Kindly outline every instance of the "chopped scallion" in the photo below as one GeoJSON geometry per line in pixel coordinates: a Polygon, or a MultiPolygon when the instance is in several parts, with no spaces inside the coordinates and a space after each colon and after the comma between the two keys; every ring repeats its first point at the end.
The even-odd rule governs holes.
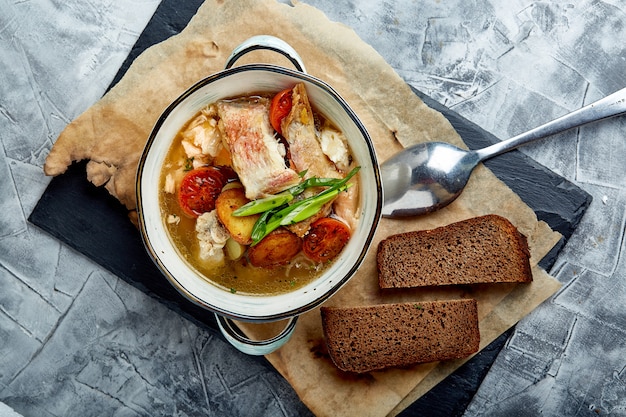
{"type": "Polygon", "coordinates": [[[305,220],[319,212],[323,205],[331,201],[340,193],[348,189],[352,185],[347,183],[358,171],[361,167],[355,167],[346,177],[341,179],[319,178],[312,177],[297,186],[293,187],[286,192],[264,199],[256,200],[243,206],[233,214],[239,216],[262,213],[261,217],[256,221],[252,231],[252,246],[257,243],[274,230],[281,226],[285,226],[305,220]],[[315,195],[289,205],[287,204],[297,195],[303,192],[307,187],[327,186],[328,188],[315,195]],[[266,211],[257,211],[259,207],[266,207],[266,211]],[[291,198],[284,197],[291,194],[291,198]],[[293,195],[292,190],[298,194],[293,195]],[[273,199],[279,196],[283,197],[273,199]],[[257,205],[253,204],[258,201],[257,205]]]}

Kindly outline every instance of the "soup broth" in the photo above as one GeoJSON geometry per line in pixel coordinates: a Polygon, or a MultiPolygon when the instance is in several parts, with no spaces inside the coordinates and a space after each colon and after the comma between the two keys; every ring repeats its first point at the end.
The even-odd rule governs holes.
{"type": "MultiPolygon", "coordinates": [[[[293,88],[291,107],[276,130],[273,126],[276,118],[274,104],[276,96],[253,95],[219,101],[204,108],[188,121],[176,135],[166,156],[159,180],[161,213],[171,239],[181,256],[210,282],[234,293],[264,295],[288,292],[300,288],[313,280],[329,267],[348,240],[358,221],[358,173],[335,191],[335,195],[312,216],[291,224],[281,225],[261,239],[256,241],[238,233],[239,229],[248,229],[243,220],[247,216],[223,215],[233,206],[222,203],[226,195],[235,195],[247,202],[260,202],[293,192],[295,186],[319,179],[329,179],[328,184],[338,183],[358,167],[341,132],[309,105],[303,85],[293,88]],[[189,205],[184,187],[190,176],[203,169],[212,170],[200,181],[197,176],[192,183],[209,182],[216,191],[210,198],[202,191],[202,198],[191,197],[189,205]],[[348,234],[342,239],[324,236],[331,232],[344,232],[344,224],[348,234]],[[216,185],[211,182],[213,177],[224,180],[216,185]],[[200,227],[201,222],[209,221],[212,226],[200,227]]],[[[318,181],[280,206],[284,210],[299,204],[304,205],[331,189],[333,185],[318,185],[318,181]]],[[[249,224],[257,224],[263,212],[249,216],[249,224]]]]}

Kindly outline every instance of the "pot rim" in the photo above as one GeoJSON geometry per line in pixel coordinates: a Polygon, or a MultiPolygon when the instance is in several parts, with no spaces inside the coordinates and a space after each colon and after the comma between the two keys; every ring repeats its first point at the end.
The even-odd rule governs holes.
{"type": "MultiPolygon", "coordinates": [[[[275,65],[256,63],[226,69],[210,75],[195,83],[168,105],[158,118],[149,136],[139,161],[136,178],[136,190],[138,221],[143,243],[152,260],[169,281],[185,298],[202,307],[219,315],[243,321],[256,322],[264,322],[275,321],[293,317],[311,310],[321,304],[333,295],[354,276],[368,253],[372,241],[381,218],[383,195],[380,168],[372,141],[366,129],[360,120],[344,99],[327,83],[309,74],[275,65]],[[219,80],[244,72],[253,72],[255,71],[272,72],[301,80],[320,88],[337,102],[359,131],[361,136],[365,143],[373,170],[373,176],[376,183],[377,195],[374,215],[370,215],[372,224],[360,249],[358,256],[353,260],[352,265],[336,282],[309,302],[284,311],[260,315],[234,312],[220,307],[209,301],[203,300],[188,290],[162,260],[152,243],[145,223],[142,193],[142,180],[146,160],[155,141],[158,133],[167,119],[178,106],[199,90],[219,80]]],[[[262,297],[273,299],[286,296],[303,290],[306,286],[297,290],[277,295],[248,296],[256,298],[262,297]]],[[[197,274],[202,274],[190,265],[187,266],[197,274]]],[[[249,297],[242,294],[234,294],[240,297],[249,297]]]]}

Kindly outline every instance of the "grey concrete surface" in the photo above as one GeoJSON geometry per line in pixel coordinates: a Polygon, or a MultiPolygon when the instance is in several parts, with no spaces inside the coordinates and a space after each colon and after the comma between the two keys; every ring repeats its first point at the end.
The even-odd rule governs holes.
{"type": "MultiPolygon", "coordinates": [[[[160,1],[156,0],[32,1],[0,0],[0,295],[0,416],[89,416],[304,415],[308,413],[283,379],[264,363],[237,352],[215,334],[172,314],[168,309],[28,223],[27,218],[50,180],[42,174],[43,159],[65,125],[100,98],[160,1]]],[[[335,20],[347,24],[378,51],[407,82],[500,138],[508,138],[626,86],[626,3],[619,1],[536,2],[524,0],[338,2],[334,0],[305,0],[335,20]]],[[[564,285],[557,294],[520,322],[466,411],[465,416],[576,416],[599,415],[626,416],[626,272],[623,248],[626,194],[626,118],[584,127],[524,148],[523,152],[590,193],[594,199],[579,228],[564,249],[551,273],[564,285]]]]}

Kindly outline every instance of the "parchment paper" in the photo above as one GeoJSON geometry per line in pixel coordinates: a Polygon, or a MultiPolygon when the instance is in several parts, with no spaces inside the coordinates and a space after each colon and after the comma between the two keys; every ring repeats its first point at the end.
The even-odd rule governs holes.
{"type": "MultiPolygon", "coordinates": [[[[60,175],[74,161],[88,158],[87,177],[95,184],[104,186],[132,212],[135,208],[135,173],[138,160],[150,131],[161,112],[184,90],[206,75],[221,70],[230,52],[245,39],[258,34],[271,34],[284,39],[300,53],[309,73],[325,80],[341,94],[356,112],[372,136],[380,162],[410,143],[443,139],[463,147],[462,141],[444,117],[423,104],[385,61],[349,28],[330,21],[318,10],[303,4],[286,5],[270,0],[251,0],[231,1],[207,0],[183,32],[147,50],[137,58],[122,80],[96,104],[67,126],[52,149],[44,168],[47,175],[60,175]]],[[[542,222],[538,222],[534,213],[486,168],[480,166],[475,171],[464,193],[449,207],[428,216],[401,220],[382,220],[368,257],[354,278],[328,301],[327,305],[355,306],[374,303],[472,297],[478,299],[482,348],[555,292],[560,284],[535,265],[561,237],[542,222]],[[534,282],[527,285],[485,285],[430,289],[381,291],[378,287],[374,254],[380,240],[399,231],[427,229],[486,213],[495,213],[509,218],[528,239],[532,256],[534,282]]],[[[315,309],[300,318],[292,340],[267,358],[291,384],[305,404],[316,414],[322,416],[380,416],[396,414],[458,367],[463,361],[427,364],[405,369],[394,369],[357,376],[342,373],[331,364],[324,347],[319,310],[315,309]]],[[[254,61],[290,66],[284,58],[265,51],[252,53],[237,64],[254,61]]],[[[275,331],[281,323],[267,325],[244,325],[244,330],[253,337],[275,331]]]]}

